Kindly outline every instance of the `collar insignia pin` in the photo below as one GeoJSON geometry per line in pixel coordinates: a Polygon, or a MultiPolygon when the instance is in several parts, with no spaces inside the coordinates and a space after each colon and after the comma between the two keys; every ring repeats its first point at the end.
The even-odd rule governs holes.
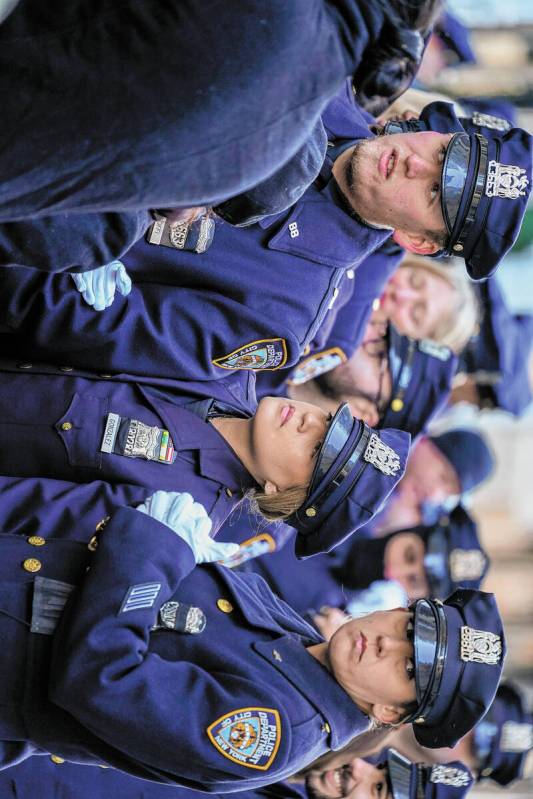
{"type": "Polygon", "coordinates": [[[491,129],[507,132],[511,129],[511,125],[509,121],[500,117],[488,114],[478,112],[474,112],[471,117],[473,124],[491,129]]]}
{"type": "Polygon", "coordinates": [[[439,764],[432,767],[429,779],[433,783],[438,783],[456,787],[460,787],[468,785],[470,781],[470,777],[467,771],[459,768],[439,764]]]}
{"type": "Polygon", "coordinates": [[[516,199],[521,196],[525,196],[525,190],[529,184],[526,174],[526,170],[518,166],[501,164],[495,161],[491,160],[488,167],[487,178],[485,192],[487,196],[511,199],[516,199]]]}
{"type": "Polygon", "coordinates": [[[480,663],[488,665],[496,665],[500,662],[502,653],[502,642],[500,636],[494,633],[487,631],[479,630],[466,626],[461,626],[461,635],[460,656],[462,661],[480,663]]]}
{"type": "Polygon", "coordinates": [[[486,563],[483,553],[477,549],[465,550],[467,549],[454,549],[450,554],[449,561],[451,577],[454,582],[471,581],[480,579],[483,573],[486,563]]]}
{"type": "Polygon", "coordinates": [[[533,725],[529,723],[520,723],[512,721],[508,721],[503,724],[502,729],[499,746],[502,751],[511,752],[526,752],[533,748],[533,725]]]}
{"type": "Polygon", "coordinates": [[[396,451],[383,442],[377,434],[372,433],[369,441],[363,456],[364,460],[386,475],[395,476],[398,472],[400,468],[400,459],[396,451]]]}

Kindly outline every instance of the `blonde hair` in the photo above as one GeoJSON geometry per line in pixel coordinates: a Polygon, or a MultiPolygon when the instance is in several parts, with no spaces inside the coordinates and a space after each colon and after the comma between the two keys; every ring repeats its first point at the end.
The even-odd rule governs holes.
{"type": "Polygon", "coordinates": [[[250,503],[254,512],[259,514],[269,521],[282,521],[286,519],[298,510],[306,500],[309,490],[309,486],[296,486],[271,494],[267,494],[259,489],[252,488],[246,496],[250,503]]]}
{"type": "Polygon", "coordinates": [[[472,284],[465,271],[464,264],[461,260],[451,258],[446,261],[440,261],[408,253],[399,268],[409,267],[417,269],[421,269],[446,281],[456,294],[456,301],[439,322],[431,337],[437,344],[446,346],[455,353],[460,353],[464,348],[469,340],[476,332],[480,319],[480,306],[472,284]]]}

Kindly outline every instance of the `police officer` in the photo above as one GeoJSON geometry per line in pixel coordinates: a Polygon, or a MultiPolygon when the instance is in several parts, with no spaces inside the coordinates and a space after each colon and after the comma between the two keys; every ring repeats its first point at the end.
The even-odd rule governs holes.
{"type": "MultiPolygon", "coordinates": [[[[415,724],[417,739],[432,746],[455,743],[481,716],[496,692],[505,653],[503,629],[493,595],[472,591],[457,592],[441,604],[421,599],[408,611],[400,609],[347,623],[328,644],[271,593],[260,579],[239,575],[218,565],[195,569],[193,565],[220,557],[220,545],[209,538],[210,523],[203,509],[188,496],[158,492],[140,507],[119,509],[88,550],[78,521],[72,538],[64,527],[60,538],[45,539],[38,557],[23,559],[34,546],[20,525],[3,525],[2,640],[10,656],[2,660],[2,697],[9,697],[9,713],[2,701],[3,766],[42,750],[79,762],[108,764],[145,778],[213,791],[258,787],[291,775],[330,749],[342,748],[351,738],[368,728],[370,716],[389,723],[402,720],[415,724]],[[196,610],[182,625],[180,603],[196,610]],[[28,571],[40,574],[28,581],[28,571]]],[[[46,524],[46,507],[40,508],[46,524]]]]}
{"type": "Polygon", "coordinates": [[[465,400],[473,402],[481,408],[500,408],[520,417],[532,400],[529,376],[529,358],[533,341],[533,315],[514,315],[510,312],[496,280],[492,279],[477,285],[484,312],[478,333],[469,343],[461,357],[457,386],[452,396],[455,401],[465,400]]]}
{"type": "MultiPolygon", "coordinates": [[[[270,391],[273,383],[280,396],[313,403],[327,411],[334,412],[340,402],[348,402],[353,414],[378,428],[385,428],[392,425],[409,433],[414,438],[422,432],[444,404],[449,391],[457,360],[447,348],[438,346],[429,341],[418,342],[398,334],[392,326],[378,325],[367,341],[346,362],[341,361],[353,346],[353,328],[350,314],[344,314],[344,307],[336,318],[328,341],[322,350],[304,359],[290,374],[288,385],[280,384],[275,372],[275,380],[259,378],[259,391],[270,391]],[[329,369],[326,373],[320,374],[321,369],[329,369]]],[[[291,549],[294,533],[289,525],[277,523],[267,526],[245,507],[245,512],[225,523],[220,533],[222,540],[235,541],[242,545],[239,552],[229,565],[237,566],[252,558],[282,549],[287,543],[291,549]]],[[[292,556],[286,564],[281,553],[276,562],[264,567],[270,570],[280,569],[290,579],[292,556]]],[[[359,537],[372,535],[371,525],[364,525],[358,532],[359,537]]],[[[276,589],[283,595],[283,575],[276,589]]],[[[337,596],[339,585],[334,581],[333,595],[337,596]]],[[[321,604],[333,604],[325,595],[321,604]]],[[[295,597],[295,607],[301,609],[303,605],[295,597]]],[[[308,569],[319,571],[321,566],[315,564],[308,569]]]]}
{"type": "MultiPolygon", "coordinates": [[[[133,380],[99,379],[93,375],[32,364],[15,364],[5,361],[0,392],[0,403],[5,411],[0,429],[0,474],[35,478],[46,477],[91,484],[94,479],[113,483],[116,504],[140,501],[155,488],[194,491],[210,515],[215,533],[245,495],[270,520],[289,518],[301,533],[302,547],[311,554],[334,545],[370,519],[398,482],[405,467],[410,437],[402,431],[384,431],[379,434],[353,417],[347,405],[341,405],[334,415],[312,405],[282,398],[263,398],[257,406],[254,390],[254,373],[242,371],[218,382],[167,381],[137,382],[133,380]]],[[[101,487],[94,485],[95,502],[99,501],[101,487]]]]}
{"type": "MultiPolygon", "coordinates": [[[[408,250],[425,255],[444,252],[467,256],[471,276],[480,277],[493,270],[518,235],[529,191],[530,136],[517,128],[504,134],[483,128],[483,149],[492,157],[499,146],[502,157],[519,163],[508,165],[490,159],[491,175],[474,170],[474,151],[481,141],[472,133],[468,139],[462,124],[430,106],[426,123],[446,130],[433,136],[406,133],[402,138],[374,137],[368,130],[368,120],[344,90],[331,104],[322,118],[333,144],[318,186],[311,186],[289,213],[270,217],[242,231],[220,224],[212,246],[203,256],[159,244],[161,224],[150,233],[153,244],[139,243],[122,259],[137,286],[127,299],[119,299],[100,317],[75,298],[63,294],[69,283],[41,281],[25,271],[7,270],[1,284],[8,299],[1,315],[2,330],[15,332],[14,340],[5,339],[2,348],[55,361],[76,356],[76,364],[86,368],[172,376],[183,374],[184,363],[192,378],[220,377],[228,368],[276,369],[294,364],[314,337],[333,302],[343,274],[384,242],[393,228],[395,241],[408,250]],[[476,214],[471,222],[465,203],[476,176],[485,181],[482,196],[475,195],[476,214]],[[438,196],[443,179],[447,207],[430,201],[438,196]],[[464,148],[472,139],[473,154],[468,172],[464,148]],[[454,219],[454,231],[446,229],[445,214],[454,219]],[[460,127],[461,137],[447,132],[460,127]]],[[[175,247],[181,247],[181,232],[175,229],[175,247]]]]}

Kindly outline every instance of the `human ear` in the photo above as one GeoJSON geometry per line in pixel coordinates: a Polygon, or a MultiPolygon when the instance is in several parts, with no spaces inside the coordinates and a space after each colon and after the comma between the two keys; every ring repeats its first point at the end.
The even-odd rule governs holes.
{"type": "Polygon", "coordinates": [[[421,234],[412,234],[402,230],[395,230],[391,236],[397,244],[408,251],[420,255],[430,255],[438,252],[441,248],[437,243],[421,234]]]}
{"type": "Polygon", "coordinates": [[[268,480],[266,480],[263,489],[265,494],[268,495],[274,495],[272,494],[278,493],[279,490],[277,486],[272,482],[268,480]]]}
{"type": "Polygon", "coordinates": [[[371,713],[372,717],[382,724],[392,725],[393,724],[398,724],[401,720],[402,714],[402,710],[393,705],[374,704],[371,713]]]}

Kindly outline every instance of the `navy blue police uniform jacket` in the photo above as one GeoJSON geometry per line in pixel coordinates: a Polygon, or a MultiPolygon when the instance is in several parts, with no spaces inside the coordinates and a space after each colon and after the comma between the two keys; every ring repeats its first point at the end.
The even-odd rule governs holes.
{"type": "Polygon", "coordinates": [[[356,72],[367,48],[380,37],[386,12],[376,0],[292,0],[228,2],[224,0],[171,0],[163,4],[155,0],[124,0],[102,3],[97,0],[60,0],[42,4],[22,0],[0,29],[0,93],[4,115],[0,164],[1,183],[0,222],[72,211],[103,211],[214,204],[261,182],[289,160],[305,142],[323,110],[344,79],[356,72]]]}
{"type": "MultiPolygon", "coordinates": [[[[135,285],[129,297],[116,296],[112,306],[99,314],[85,304],[68,275],[49,276],[33,270],[12,268],[1,270],[0,283],[5,300],[0,311],[1,346],[4,353],[97,371],[206,380],[223,377],[235,369],[272,370],[295,364],[306,346],[311,343],[333,304],[346,269],[354,269],[390,236],[390,231],[372,229],[349,215],[329,174],[325,183],[313,184],[290,210],[241,229],[219,221],[211,247],[202,254],[139,241],[122,259],[135,285]]],[[[324,121],[331,136],[335,124],[341,137],[350,130],[352,140],[372,136],[368,129],[369,118],[344,91],[324,121]]]]}
{"type": "MultiPolygon", "coordinates": [[[[98,768],[69,763],[56,755],[32,757],[9,769],[0,771],[0,795],[5,799],[34,799],[38,796],[42,799],[112,799],[202,799],[206,793],[183,787],[164,785],[136,778],[112,768],[98,768]]],[[[303,783],[294,783],[282,782],[275,785],[248,791],[239,791],[240,799],[308,799],[309,795],[303,783]]],[[[215,795],[223,798],[224,793],[215,795]]]]}
{"type": "Polygon", "coordinates": [[[237,574],[217,564],[195,568],[191,549],[164,525],[131,508],[120,508],[89,545],[83,519],[69,530],[64,526],[36,546],[35,536],[27,537],[23,523],[2,527],[3,546],[0,626],[3,644],[11,656],[1,663],[0,741],[20,743],[19,759],[41,750],[78,763],[110,765],[137,776],[212,792],[231,792],[283,780],[330,749],[339,749],[368,727],[370,721],[353,703],[333,677],[305,648],[323,641],[291,608],[277,598],[258,576],[237,574]],[[163,605],[170,600],[202,608],[206,618],[206,627],[200,634],[185,634],[167,627],[153,631],[163,605]]]}
{"type": "Polygon", "coordinates": [[[214,533],[255,482],[218,431],[205,418],[213,410],[250,418],[255,412],[255,374],[248,372],[229,373],[228,380],[196,382],[181,381],[140,382],[114,378],[104,379],[85,373],[0,359],[0,475],[20,477],[49,477],[92,486],[96,504],[101,489],[97,481],[114,484],[115,505],[139,502],[158,489],[190,492],[206,509],[213,522],[214,533]],[[155,449],[143,447],[143,436],[155,437],[155,449]]]}

